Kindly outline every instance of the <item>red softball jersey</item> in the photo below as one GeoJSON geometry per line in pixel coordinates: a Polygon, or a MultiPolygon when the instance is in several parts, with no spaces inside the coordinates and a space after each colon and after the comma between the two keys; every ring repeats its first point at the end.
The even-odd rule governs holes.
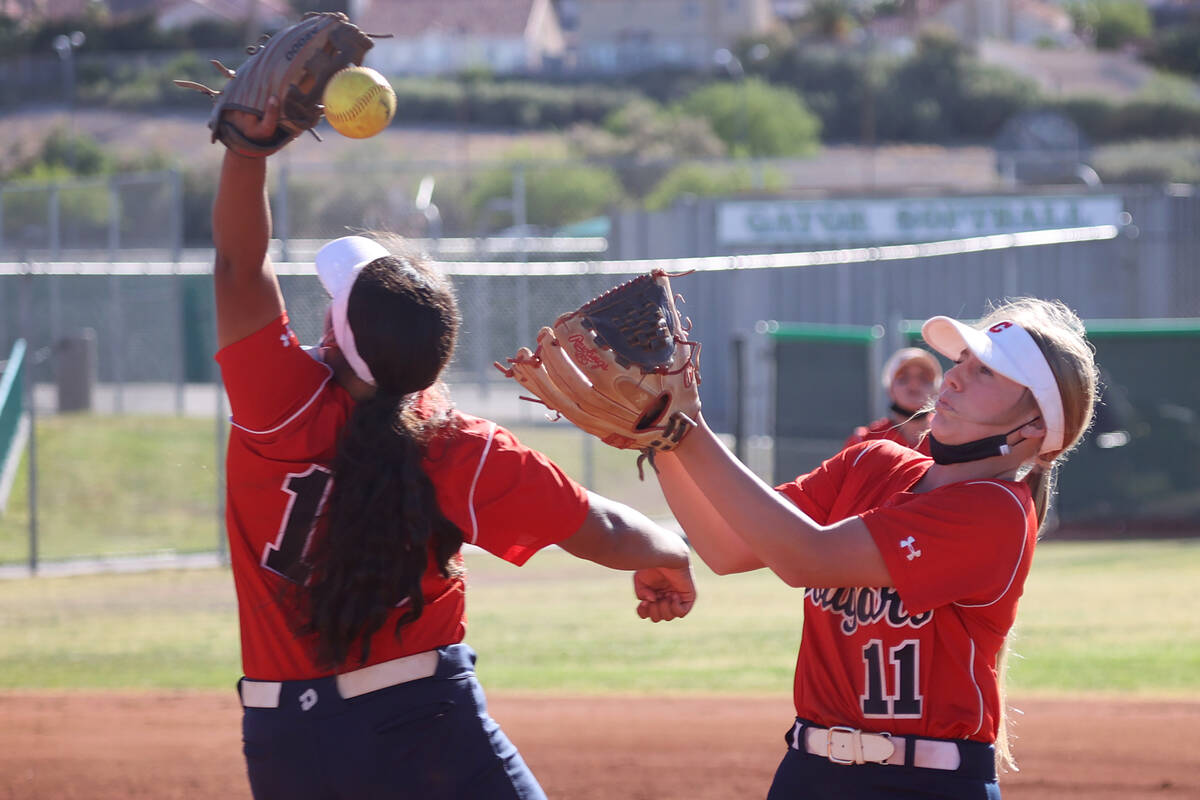
{"type": "MultiPolygon", "coordinates": [[[[421,618],[403,627],[399,641],[394,634],[395,618],[404,612],[401,605],[373,636],[367,664],[358,663],[359,647],[353,647],[346,664],[335,670],[321,670],[314,663],[311,637],[296,638],[296,613],[283,598],[284,580],[304,580],[304,554],[329,491],[338,437],[354,406],[353,398],[332,378],[331,370],[300,347],[285,314],[252,335],[226,347],[217,354],[232,412],[227,460],[226,523],[239,610],[243,671],[248,678],[259,680],[307,680],[463,641],[466,628],[464,580],[440,576],[432,553],[422,584],[425,604],[421,618]]],[[[511,432],[488,420],[453,411],[458,424],[451,434],[431,442],[423,462],[443,514],[464,532],[464,540],[514,564],[521,565],[540,549],[569,537],[582,526],[588,510],[587,492],[542,454],[522,445],[511,432]]]]}
{"type": "MultiPolygon", "coordinates": [[[[862,442],[883,439],[887,439],[908,447],[908,443],[900,432],[898,424],[889,418],[884,417],[876,420],[865,426],[858,426],[843,444],[843,449],[862,442]]],[[[913,450],[929,456],[930,450],[929,436],[924,436],[913,450]]]]}
{"type": "Polygon", "coordinates": [[[933,462],[930,458],[889,440],[876,440],[845,449],[812,472],[777,488],[818,523],[829,524],[857,515],[862,517],[887,565],[893,586],[806,589],[801,643],[794,683],[796,715],[827,727],[842,725],[878,732],[994,743],[1001,713],[996,659],[1014,622],[1036,542],[1038,523],[1029,488],[1019,482],[992,479],[959,482],[919,494],[910,491],[933,462]]]}

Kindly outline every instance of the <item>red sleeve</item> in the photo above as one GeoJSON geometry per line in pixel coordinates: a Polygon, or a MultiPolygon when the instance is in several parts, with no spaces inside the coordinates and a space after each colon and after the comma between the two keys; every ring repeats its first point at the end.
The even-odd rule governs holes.
{"type": "Polygon", "coordinates": [[[1020,483],[990,480],[959,483],[910,497],[906,502],[875,508],[861,515],[885,561],[895,587],[911,613],[919,613],[951,603],[991,604],[1005,594],[1021,568],[1032,536],[1037,530],[1036,514],[1027,487],[1020,483]]]}
{"type": "Polygon", "coordinates": [[[256,433],[269,432],[285,423],[306,407],[314,399],[331,375],[329,368],[306,353],[288,325],[288,316],[284,314],[258,331],[221,349],[216,355],[231,408],[233,424],[256,433]]]}
{"type": "MultiPolygon", "coordinates": [[[[825,461],[817,468],[806,475],[800,476],[793,481],[781,485],[775,488],[789,499],[807,515],[820,525],[829,524],[829,518],[846,476],[847,468],[846,449],[825,461]]],[[[861,451],[861,447],[851,451],[856,455],[861,451]]]]}
{"type": "Polygon", "coordinates": [[[860,443],[865,440],[868,434],[868,429],[864,426],[858,426],[845,441],[842,447],[844,449],[856,444],[860,443]]]}
{"type": "Polygon", "coordinates": [[[521,565],[540,549],[568,538],[582,526],[589,509],[587,492],[545,455],[521,444],[511,432],[490,421],[463,415],[463,427],[449,451],[431,461],[429,467],[438,489],[439,504],[445,514],[463,529],[465,542],[474,544],[511,563],[521,565]]]}

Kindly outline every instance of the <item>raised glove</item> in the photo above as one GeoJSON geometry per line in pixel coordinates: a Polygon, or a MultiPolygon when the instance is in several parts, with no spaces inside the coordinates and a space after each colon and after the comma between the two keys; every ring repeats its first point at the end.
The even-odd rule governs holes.
{"type": "Polygon", "coordinates": [[[615,287],[570,313],[559,316],[551,327],[543,327],[538,335],[536,351],[523,348],[505,365],[494,365],[534,395],[536,400],[613,447],[639,450],[652,458],[654,452],[673,450],[694,425],[700,406],[699,342],[689,341],[675,305],[667,272],[658,269],[615,287]]]}
{"type": "Polygon", "coordinates": [[[208,123],[214,142],[218,140],[242,156],[266,156],[276,152],[305,131],[313,128],[323,116],[322,95],[331,75],[350,64],[361,65],[365,54],[373,45],[371,38],[339,12],[307,12],[299,22],[271,37],[265,35],[254,45],[247,48],[250,58],[234,71],[215,60],[210,63],[229,80],[222,92],[192,81],[175,80],[176,85],[201,91],[216,99],[208,123]],[[265,140],[251,139],[222,116],[225,110],[246,111],[262,119],[270,96],[279,98],[280,118],[274,135],[265,140]]]}

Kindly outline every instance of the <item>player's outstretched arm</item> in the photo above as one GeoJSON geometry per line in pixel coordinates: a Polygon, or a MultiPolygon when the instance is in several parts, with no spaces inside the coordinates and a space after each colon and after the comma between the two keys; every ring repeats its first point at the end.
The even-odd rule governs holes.
{"type": "Polygon", "coordinates": [[[696,592],[691,572],[689,550],[683,539],[673,532],[664,528],[629,506],[589,492],[589,512],[583,524],[572,536],[560,543],[562,548],[573,555],[613,569],[634,570],[635,592],[639,600],[638,615],[656,622],[685,616],[691,609],[696,599],[696,592]]]}
{"type": "Polygon", "coordinates": [[[688,541],[708,567],[718,574],[732,574],[760,569],[766,566],[729,524],[706,494],[699,489],[674,452],[659,453],[655,459],[656,474],[665,497],[676,519],[687,535],[688,541]]]}
{"type": "MultiPolygon", "coordinates": [[[[266,157],[246,157],[227,149],[224,156],[212,216],[215,252],[214,275],[218,347],[224,347],[253,333],[280,315],[284,309],[283,298],[267,252],[272,227],[266,191],[266,157]]],[[[224,112],[251,136],[265,136],[274,131],[278,121],[278,103],[272,99],[262,120],[246,112],[224,112]]]]}
{"type": "MultiPolygon", "coordinates": [[[[707,497],[721,517],[754,554],[786,583],[795,587],[870,586],[892,585],[892,580],[880,553],[864,522],[856,516],[828,526],[819,524],[764,482],[730,452],[701,418],[697,427],[674,452],[700,493],[707,497]]],[[[693,532],[684,524],[684,531],[691,537],[693,532]]]]}

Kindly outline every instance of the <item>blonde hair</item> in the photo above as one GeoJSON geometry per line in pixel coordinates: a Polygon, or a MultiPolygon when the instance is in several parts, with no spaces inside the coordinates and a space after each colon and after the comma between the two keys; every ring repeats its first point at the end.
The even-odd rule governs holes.
{"type": "MultiPolygon", "coordinates": [[[[1062,450],[1041,454],[1030,466],[1022,480],[1030,489],[1035,506],[1039,527],[1044,524],[1052,499],[1058,467],[1090,427],[1099,389],[1099,374],[1095,362],[1093,349],[1087,340],[1083,323],[1073,311],[1061,302],[1030,298],[1014,298],[992,308],[979,324],[984,330],[999,321],[1010,320],[1028,331],[1042,352],[1055,378],[1062,400],[1064,419],[1064,437],[1062,450]]],[[[1011,630],[997,656],[1000,714],[996,743],[997,768],[1018,771],[1010,747],[1006,686],[1011,630]]]]}
{"type": "Polygon", "coordinates": [[[1041,350],[1055,378],[1062,399],[1064,422],[1063,448],[1059,451],[1040,455],[1023,478],[1032,493],[1040,525],[1044,523],[1053,493],[1055,469],[1076,446],[1091,424],[1099,388],[1099,377],[1091,345],[1087,342],[1083,323],[1075,313],[1061,302],[1030,298],[1015,298],[991,309],[979,325],[985,329],[999,321],[1008,320],[1019,325],[1027,331],[1041,350]]]}

